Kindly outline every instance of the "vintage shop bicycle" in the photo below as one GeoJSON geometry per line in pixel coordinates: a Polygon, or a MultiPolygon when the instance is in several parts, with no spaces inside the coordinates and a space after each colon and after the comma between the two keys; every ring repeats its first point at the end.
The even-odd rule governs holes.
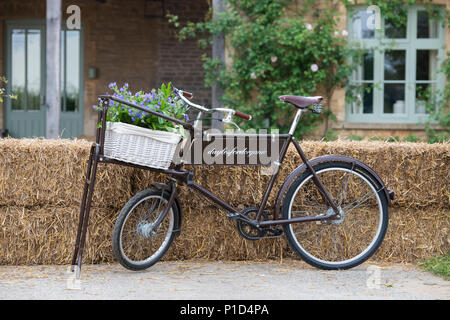
{"type": "MultiPolygon", "coordinates": [[[[130,166],[167,174],[169,178],[166,183],[153,183],[152,188],[141,191],[132,197],[122,209],[116,221],[113,233],[113,249],[115,257],[124,267],[133,270],[142,270],[150,267],[162,258],[181,231],[182,208],[178,199],[177,185],[182,184],[205,197],[225,210],[229,219],[235,222],[239,234],[249,240],[254,240],[285,235],[290,246],[305,262],[318,268],[332,270],[352,268],[369,259],[381,245],[388,226],[388,206],[395,193],[388,189],[378,175],[370,167],[358,160],[347,156],[333,155],[322,156],[308,160],[293,134],[304,112],[320,113],[322,97],[306,97],[286,95],[279,98],[297,108],[289,133],[275,136],[281,141],[278,158],[270,164],[275,168],[259,205],[239,210],[195,182],[193,173],[184,169],[182,161],[167,169],[157,169],[111,159],[104,155],[105,126],[98,127],[96,143],[92,145],[81,208],[76,242],[72,265],[78,264],[80,270],[96,170],[98,162],[130,166]],[[279,190],[274,208],[266,209],[267,202],[288,149],[292,143],[303,162],[289,174],[279,190]]],[[[206,135],[206,131],[198,127],[198,120],[205,114],[221,113],[221,121],[234,124],[232,117],[236,116],[249,121],[251,116],[232,109],[223,108],[209,109],[191,102],[192,94],[173,88],[176,95],[188,107],[197,110],[198,116],[193,124],[145,109],[121,99],[110,96],[100,96],[99,122],[105,123],[110,100],[144,111],[183,126],[193,137],[206,135]]],[[[216,140],[249,138],[238,134],[217,133],[212,135],[216,140]]]]}

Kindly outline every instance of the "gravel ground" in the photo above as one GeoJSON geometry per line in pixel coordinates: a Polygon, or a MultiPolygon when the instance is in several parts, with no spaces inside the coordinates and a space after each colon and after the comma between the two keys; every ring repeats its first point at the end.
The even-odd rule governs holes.
{"type": "Polygon", "coordinates": [[[411,265],[397,264],[373,264],[367,263],[347,271],[325,271],[313,268],[300,261],[267,262],[263,263],[247,262],[183,262],[160,262],[145,271],[137,272],[130,271],[117,264],[105,265],[84,265],[79,283],[68,270],[70,266],[0,266],[0,299],[83,300],[114,299],[127,300],[131,299],[168,300],[358,300],[450,300],[450,282],[418,269],[411,265]]]}

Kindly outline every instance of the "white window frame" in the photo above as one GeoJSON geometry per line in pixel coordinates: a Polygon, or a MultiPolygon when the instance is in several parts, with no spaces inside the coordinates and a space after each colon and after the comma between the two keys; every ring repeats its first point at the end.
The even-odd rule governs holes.
{"type": "MultiPolygon", "coordinates": [[[[408,7],[406,38],[402,39],[390,39],[377,37],[369,39],[353,39],[352,10],[364,10],[368,7],[354,6],[347,14],[347,30],[349,30],[349,39],[352,41],[359,41],[361,48],[369,50],[374,48],[374,77],[373,82],[375,85],[373,92],[373,113],[361,114],[356,114],[352,113],[352,103],[346,102],[346,122],[373,123],[422,123],[428,119],[429,114],[415,114],[416,82],[423,83],[426,81],[416,81],[416,54],[417,50],[436,50],[438,54],[437,65],[437,70],[440,69],[445,58],[445,30],[440,21],[438,23],[438,31],[437,38],[423,38],[417,39],[417,11],[426,10],[424,6],[416,5],[408,7]],[[383,113],[384,103],[384,50],[405,50],[406,55],[405,76],[405,114],[383,113]]],[[[443,93],[445,81],[445,74],[439,71],[436,75],[436,90],[443,93]]],[[[363,82],[357,79],[355,72],[349,82],[355,84],[363,82]]],[[[384,33],[384,20],[382,16],[381,23],[382,32],[384,33]]],[[[396,81],[387,81],[387,83],[392,82],[396,81]]]]}

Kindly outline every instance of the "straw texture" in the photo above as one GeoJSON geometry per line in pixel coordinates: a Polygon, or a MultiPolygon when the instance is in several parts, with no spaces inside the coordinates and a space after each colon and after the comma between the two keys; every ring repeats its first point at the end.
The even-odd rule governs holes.
{"type": "MultiPolygon", "coordinates": [[[[77,228],[80,205],[91,144],[86,141],[23,139],[0,139],[0,245],[0,264],[70,264],[77,228]]],[[[413,262],[423,258],[445,253],[450,250],[450,181],[449,176],[450,148],[448,144],[397,143],[336,141],[327,143],[306,141],[300,144],[309,158],[327,154],[339,154],[354,157],[366,163],[377,172],[389,188],[395,191],[396,199],[392,202],[388,232],[382,245],[372,259],[378,261],[401,262],[413,262]]],[[[228,221],[223,210],[219,210],[184,186],[180,188],[179,198],[183,211],[182,232],[163,259],[259,260],[295,257],[284,237],[251,242],[241,238],[236,231],[234,222],[228,221]]],[[[117,214],[131,196],[140,190],[147,188],[154,182],[166,182],[168,177],[133,168],[100,164],[98,171],[83,262],[89,263],[112,262],[111,234],[117,214]]],[[[194,180],[237,208],[259,204],[270,177],[259,167],[203,166],[185,167],[194,172],[194,180]]],[[[279,178],[269,199],[268,209],[273,206],[279,188],[284,179],[301,161],[294,149],[290,149],[283,164],[279,178]]]]}

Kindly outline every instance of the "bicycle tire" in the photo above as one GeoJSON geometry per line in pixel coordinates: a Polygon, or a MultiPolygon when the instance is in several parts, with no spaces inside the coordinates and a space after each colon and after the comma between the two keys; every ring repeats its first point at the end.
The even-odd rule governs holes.
{"type": "MultiPolygon", "coordinates": [[[[334,199],[342,210],[341,219],[327,222],[305,222],[289,224],[283,226],[289,246],[307,263],[318,268],[328,270],[339,270],[352,268],[364,262],[372,256],[382,243],[388,227],[388,200],[384,191],[375,178],[364,169],[346,162],[332,161],[317,164],[313,168],[333,198],[336,193],[332,184],[328,182],[330,174],[327,172],[343,172],[352,174],[346,178],[347,182],[341,181],[339,195],[334,199]],[[357,204],[353,209],[349,207],[352,203],[345,202],[346,192],[349,182],[354,177],[361,179],[355,190],[363,188],[363,183],[374,193],[375,201],[370,200],[367,204],[366,214],[374,212],[367,221],[361,214],[351,213],[361,204],[357,204]],[[348,255],[355,250],[349,243],[357,247],[370,240],[370,242],[362,251],[353,257],[345,258],[338,260],[336,253],[331,252],[333,244],[336,252],[341,251],[343,255],[348,255]],[[351,227],[359,220],[364,225],[354,234],[347,234],[344,226],[348,227],[348,221],[354,222],[351,227]],[[362,236],[365,228],[371,228],[372,238],[368,240],[362,236]],[[324,237],[334,231],[335,235],[334,243],[324,237]],[[374,228],[367,222],[376,220],[378,214],[378,225],[374,228]],[[311,240],[307,240],[307,233],[310,233],[311,240]],[[314,230],[322,230],[317,234],[313,234],[314,230]],[[342,224],[345,231],[338,229],[342,224]],[[378,213],[373,208],[376,203],[378,213]],[[303,227],[294,227],[301,224],[303,227]]],[[[313,177],[310,171],[306,170],[292,183],[284,199],[282,211],[284,220],[294,216],[293,212],[297,212],[313,214],[323,214],[331,210],[321,197],[316,203],[322,202],[315,211],[311,209],[300,211],[293,211],[294,205],[294,199],[303,187],[302,196],[307,200],[301,200],[297,207],[303,209],[311,207],[310,203],[314,203],[313,198],[319,199],[318,189],[313,183],[313,177]],[[317,190],[312,192],[308,190],[317,190]]]]}
{"type": "MultiPolygon", "coordinates": [[[[131,259],[124,250],[123,239],[124,228],[130,217],[137,208],[146,201],[150,199],[163,199],[167,203],[170,197],[169,193],[151,189],[147,189],[138,193],[131,198],[121,210],[115,223],[112,240],[113,251],[116,259],[121,265],[130,270],[137,271],[149,268],[161,259],[167,251],[175,238],[176,234],[175,226],[179,226],[180,214],[176,203],[174,202],[168,212],[160,227],[168,220],[169,224],[162,243],[152,255],[143,260],[135,260],[131,259]]],[[[143,238],[152,240],[156,238],[153,230],[148,234],[144,238],[143,231],[145,226],[152,224],[145,219],[141,221],[141,228],[138,223],[132,228],[142,242],[143,238]]],[[[159,214],[163,209],[158,206],[159,214]]],[[[147,247],[142,249],[145,250],[151,250],[147,247]]],[[[159,215],[157,211],[155,218],[159,215]]],[[[149,210],[154,207],[152,204],[149,210]]]]}

